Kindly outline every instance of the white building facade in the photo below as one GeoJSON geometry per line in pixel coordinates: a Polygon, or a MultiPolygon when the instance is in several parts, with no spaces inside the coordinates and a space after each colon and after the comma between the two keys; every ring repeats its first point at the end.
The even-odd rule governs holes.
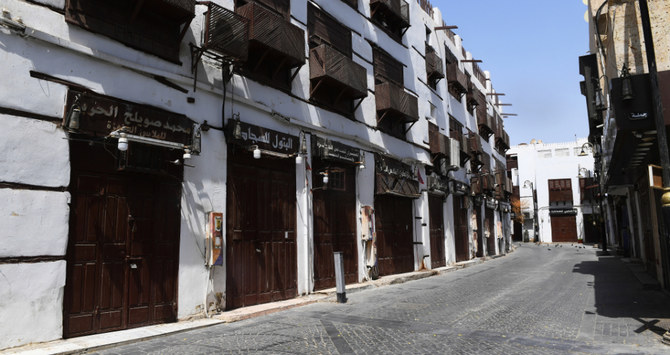
{"type": "Polygon", "coordinates": [[[573,142],[553,143],[544,143],[535,140],[530,143],[513,146],[507,153],[508,157],[517,160],[518,168],[512,170],[512,178],[514,186],[518,186],[521,211],[525,217],[522,232],[524,241],[536,241],[548,243],[557,242],[598,242],[598,231],[594,229],[596,203],[594,196],[599,190],[593,175],[593,167],[594,161],[590,143],[583,139],[579,139],[573,142]]]}
{"type": "Polygon", "coordinates": [[[257,0],[119,2],[67,0],[4,1],[0,33],[0,69],[7,84],[0,86],[0,200],[0,305],[0,328],[0,348],[179,320],[218,311],[290,298],[334,286],[333,252],[344,252],[346,282],[353,283],[389,274],[435,268],[477,257],[505,253],[510,241],[509,204],[510,185],[505,170],[505,151],[510,146],[489,74],[480,70],[457,36],[445,29],[441,11],[410,1],[257,0]]]}

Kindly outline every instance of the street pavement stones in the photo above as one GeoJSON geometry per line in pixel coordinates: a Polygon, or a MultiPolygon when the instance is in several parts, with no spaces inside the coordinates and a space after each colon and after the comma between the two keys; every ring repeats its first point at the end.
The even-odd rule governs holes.
{"type": "Polygon", "coordinates": [[[598,257],[594,248],[579,248],[565,244],[559,246],[523,244],[516,251],[507,256],[456,271],[405,283],[364,290],[348,295],[348,303],[322,302],[237,322],[212,326],[105,349],[97,350],[98,354],[198,354],[245,353],[276,354],[296,353],[315,354],[430,354],[438,353],[463,354],[669,354],[670,348],[660,343],[663,330],[659,325],[670,317],[670,297],[660,291],[645,289],[618,257],[598,257]]]}

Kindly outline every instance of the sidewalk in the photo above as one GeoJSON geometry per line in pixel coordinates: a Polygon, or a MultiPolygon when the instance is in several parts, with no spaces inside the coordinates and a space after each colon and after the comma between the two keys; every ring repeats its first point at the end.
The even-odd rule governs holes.
{"type": "MultiPolygon", "coordinates": [[[[173,323],[162,324],[112,332],[36,344],[30,344],[12,349],[0,350],[0,354],[77,354],[104,348],[137,342],[155,337],[182,332],[224,323],[229,323],[265,315],[318,302],[336,302],[336,288],[317,291],[312,294],[288,300],[246,307],[220,313],[207,318],[183,320],[173,323]]],[[[384,276],[379,279],[346,286],[346,293],[352,293],[369,289],[408,282],[455,271],[464,268],[483,263],[484,261],[507,255],[502,254],[492,257],[478,258],[433,270],[424,270],[394,275],[384,276]]]]}

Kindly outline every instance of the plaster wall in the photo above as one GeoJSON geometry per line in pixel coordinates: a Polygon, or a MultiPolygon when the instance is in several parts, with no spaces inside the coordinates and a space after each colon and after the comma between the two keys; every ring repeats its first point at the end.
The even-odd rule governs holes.
{"type": "Polygon", "coordinates": [[[58,339],[62,337],[62,314],[63,292],[65,281],[65,270],[66,264],[64,260],[51,262],[34,263],[0,264],[0,319],[4,319],[0,324],[0,349],[18,346],[30,342],[40,342],[58,339]]]}

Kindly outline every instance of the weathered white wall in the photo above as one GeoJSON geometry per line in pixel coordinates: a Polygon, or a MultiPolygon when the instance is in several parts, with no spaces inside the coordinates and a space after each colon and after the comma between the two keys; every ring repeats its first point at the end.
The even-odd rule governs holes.
{"type": "Polygon", "coordinates": [[[62,338],[62,316],[63,290],[65,282],[65,260],[45,263],[32,263],[0,264],[0,319],[4,320],[0,324],[0,349],[17,346],[31,342],[40,342],[62,338]]]}

